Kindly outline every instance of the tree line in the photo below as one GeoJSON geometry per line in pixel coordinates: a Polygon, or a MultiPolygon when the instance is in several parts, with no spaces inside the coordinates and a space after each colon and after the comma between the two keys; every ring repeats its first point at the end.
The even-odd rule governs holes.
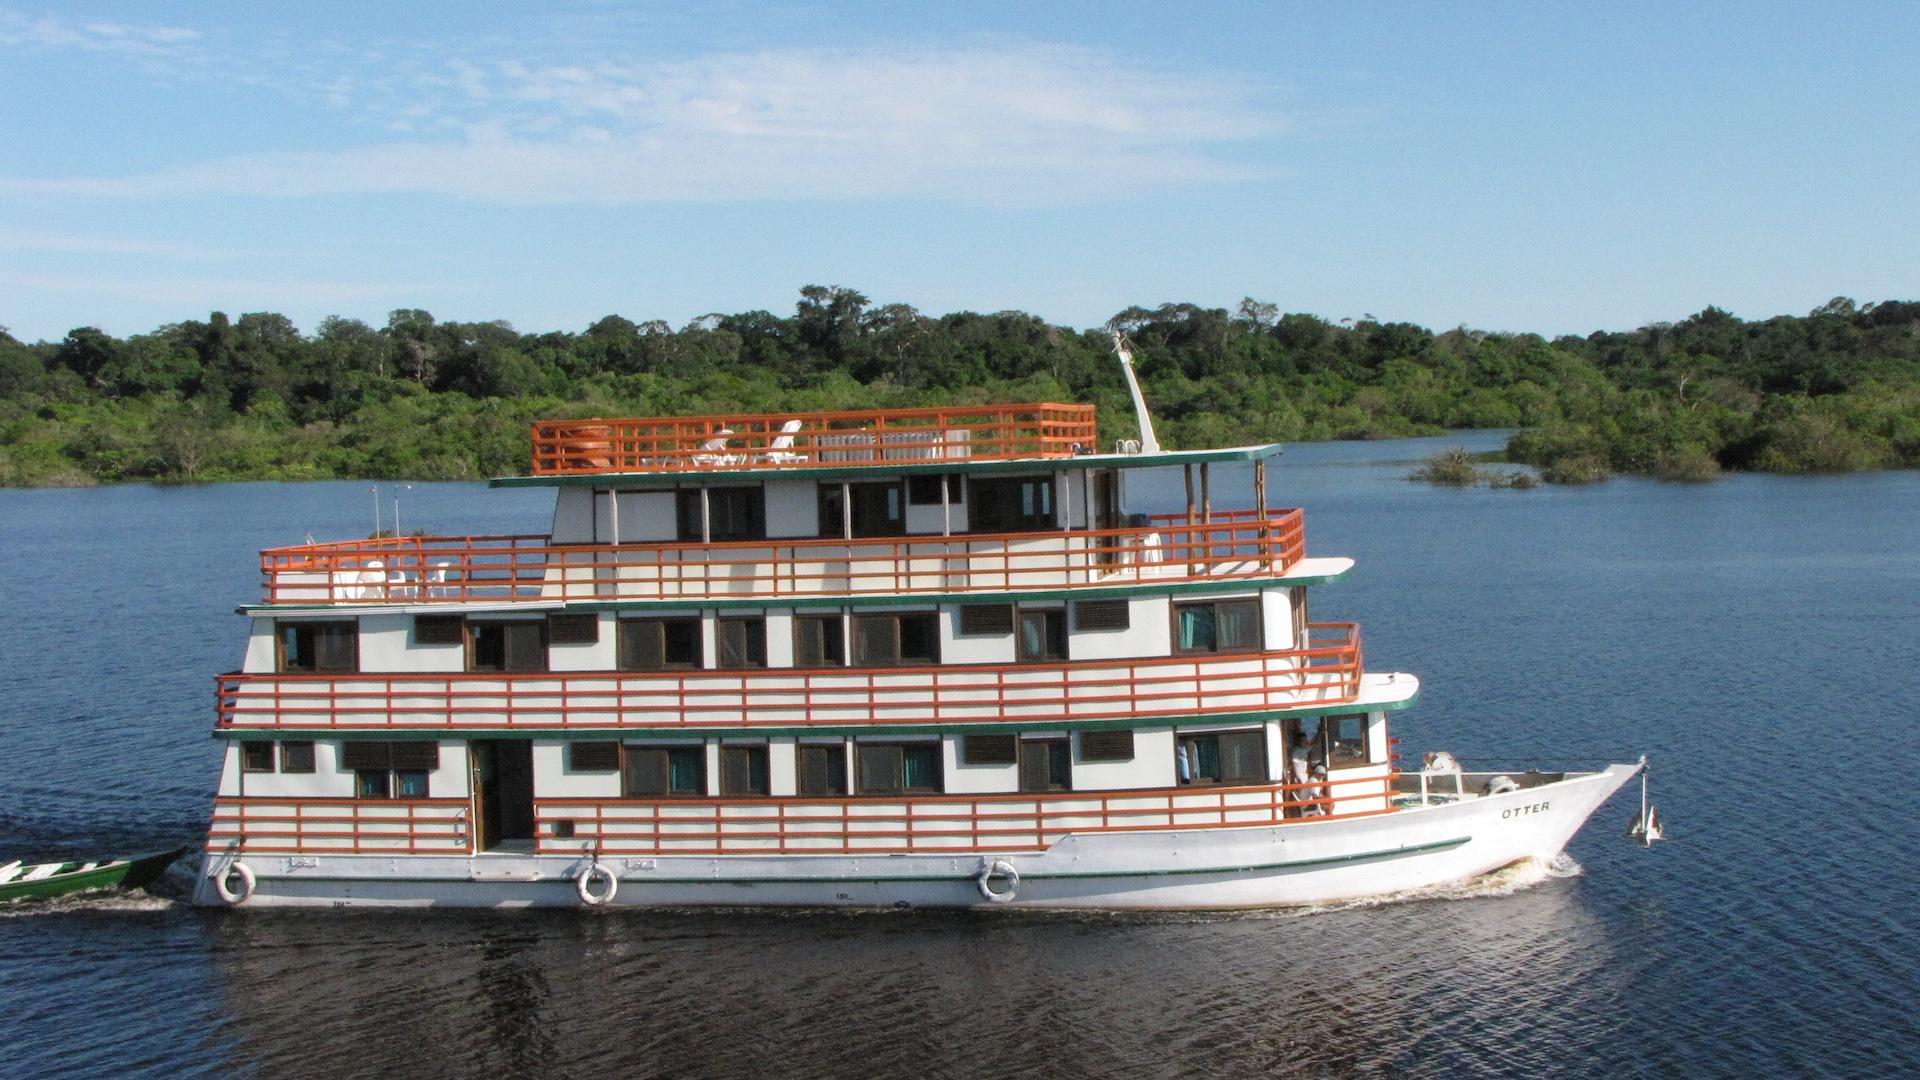
{"type": "Polygon", "coordinates": [[[279,313],[214,314],[121,339],[85,326],[56,341],[22,342],[0,329],[0,485],[63,485],[134,480],[378,478],[467,479],[525,471],[528,422],[537,418],[869,408],[1004,401],[1085,401],[1099,406],[1102,442],[1136,434],[1108,330],[1128,334],[1163,443],[1175,447],[1433,434],[1456,428],[1519,428],[1507,451],[1551,481],[1581,482],[1619,471],[1700,480],[1724,470],[1835,471],[1920,466],[1920,302],[1834,300],[1805,315],[1746,321],[1712,306],[1682,321],[1581,337],[1430,329],[1407,322],[1326,319],[1246,298],[1232,311],[1182,303],[1122,310],[1101,330],[1071,330],[1022,312],[925,314],[904,303],[876,304],[852,288],[805,286],[792,313],[709,314],[679,327],[609,315],[580,332],[519,333],[507,322],[443,322],[418,309],[392,311],[383,327],[332,316],[306,335],[279,313]]]}

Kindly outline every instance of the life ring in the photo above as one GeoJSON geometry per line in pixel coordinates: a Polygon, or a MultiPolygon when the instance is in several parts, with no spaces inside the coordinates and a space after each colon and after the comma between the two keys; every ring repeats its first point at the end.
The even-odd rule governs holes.
{"type": "Polygon", "coordinates": [[[1488,782],[1484,790],[1488,797],[1506,794],[1520,790],[1520,785],[1510,777],[1505,775],[1497,775],[1488,782]]]}
{"type": "Polygon", "coordinates": [[[975,876],[976,885],[982,897],[991,903],[1007,903],[1014,899],[1020,884],[1020,878],[1017,870],[1011,862],[1003,859],[983,860],[975,876]],[[1004,891],[994,891],[991,882],[996,877],[1006,879],[1007,885],[1004,891]]]}
{"type": "Polygon", "coordinates": [[[223,902],[230,906],[237,906],[246,902],[255,893],[256,879],[252,870],[245,864],[236,860],[230,863],[213,877],[214,888],[223,902]],[[237,891],[229,886],[229,878],[238,876],[240,887],[237,891]]]}
{"type": "Polygon", "coordinates": [[[588,906],[602,906],[612,901],[617,894],[618,888],[618,877],[605,863],[596,861],[587,867],[576,879],[576,890],[582,903],[588,906]],[[605,882],[604,892],[595,893],[592,882],[596,878],[603,878],[605,882]]]}

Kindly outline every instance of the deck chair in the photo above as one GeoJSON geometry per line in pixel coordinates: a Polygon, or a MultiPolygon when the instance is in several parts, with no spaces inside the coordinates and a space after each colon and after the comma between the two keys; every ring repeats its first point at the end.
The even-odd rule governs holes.
{"type": "Polygon", "coordinates": [[[771,441],[764,457],[765,461],[774,464],[793,464],[802,463],[808,460],[807,455],[791,451],[796,437],[803,424],[802,419],[793,419],[784,423],[777,434],[771,441]]]}
{"type": "Polygon", "coordinates": [[[722,428],[702,445],[699,452],[691,456],[694,464],[712,466],[723,466],[737,464],[742,460],[742,456],[731,454],[725,452],[731,437],[734,433],[731,428],[722,428]]]}

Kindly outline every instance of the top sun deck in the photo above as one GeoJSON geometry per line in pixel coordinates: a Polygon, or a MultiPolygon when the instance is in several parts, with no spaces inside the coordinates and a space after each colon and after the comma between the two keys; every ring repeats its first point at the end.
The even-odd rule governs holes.
{"type": "Polygon", "coordinates": [[[1097,437],[1094,406],[1041,403],[858,411],[550,421],[537,422],[532,429],[532,476],[537,477],[584,475],[714,472],[818,466],[877,466],[961,462],[1070,458],[1092,452],[1097,437]]]}

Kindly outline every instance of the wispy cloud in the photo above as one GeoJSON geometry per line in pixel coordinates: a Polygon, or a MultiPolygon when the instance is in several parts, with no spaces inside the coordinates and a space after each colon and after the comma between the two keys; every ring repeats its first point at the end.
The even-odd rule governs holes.
{"type": "Polygon", "coordinates": [[[216,259],[229,257],[238,253],[195,246],[133,239],[26,231],[0,230],[0,251],[25,252],[147,256],[172,259],[216,259]]]}
{"type": "Polygon", "coordinates": [[[20,273],[0,273],[0,286],[95,298],[108,297],[124,301],[215,309],[249,310],[348,304],[363,300],[419,293],[426,285],[355,281],[231,279],[167,277],[114,277],[72,276],[20,273]]]}
{"type": "Polygon", "coordinates": [[[14,10],[0,9],[0,48],[35,51],[76,50],[155,58],[188,56],[202,39],[200,32],[188,28],[151,24],[138,24],[108,21],[79,21],[50,16],[30,16],[14,10]]]}
{"type": "MultiPolygon", "coordinates": [[[[222,195],[285,197],[405,193],[508,202],[636,203],[653,201],[907,197],[1022,203],[1098,200],[1148,189],[1231,182],[1257,175],[1230,154],[1233,147],[1273,136],[1289,127],[1270,85],[1244,77],[1153,69],[1101,49],[1012,40],[943,47],[886,45],[841,50],[785,49],[646,63],[591,58],[560,64],[495,48],[491,55],[429,60],[347,47],[313,50],[276,73],[276,88],[363,118],[383,135],[358,145],[319,151],[269,151],[221,157],[138,175],[0,179],[0,192],[123,198],[222,195]]],[[[206,71],[186,30],[40,21],[23,24],[0,21],[0,46],[105,48],[129,41],[172,50],[181,72],[206,71]]],[[[261,91],[236,78],[235,94],[261,91]]]]}

